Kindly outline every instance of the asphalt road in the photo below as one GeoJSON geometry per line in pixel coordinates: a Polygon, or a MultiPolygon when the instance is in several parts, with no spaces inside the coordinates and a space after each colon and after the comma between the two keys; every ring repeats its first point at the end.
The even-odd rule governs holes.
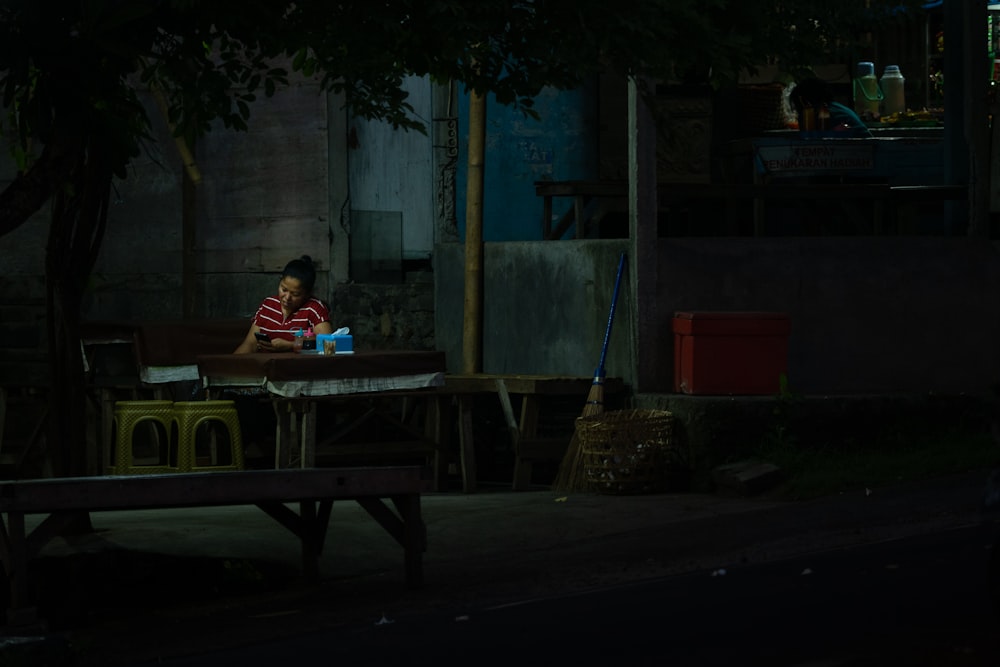
{"type": "Polygon", "coordinates": [[[1000,534],[997,522],[991,521],[871,544],[819,552],[777,561],[673,576],[545,599],[525,600],[492,607],[439,610],[337,627],[327,631],[156,664],[166,667],[309,665],[477,665],[549,664],[557,665],[786,666],[1000,666],[1000,616],[994,608],[986,578],[992,543],[1000,534]]]}

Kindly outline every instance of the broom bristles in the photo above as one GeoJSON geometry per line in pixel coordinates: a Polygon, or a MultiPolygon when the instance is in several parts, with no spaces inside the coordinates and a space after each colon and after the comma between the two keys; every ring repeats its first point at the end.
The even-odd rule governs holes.
{"type": "MultiPolygon", "coordinates": [[[[576,490],[579,483],[579,472],[581,456],[581,450],[578,436],[575,429],[565,455],[559,467],[553,489],[558,492],[571,492],[576,490]]],[[[596,373],[581,416],[586,418],[604,413],[604,377],[603,373],[596,373]]]]}
{"type": "Polygon", "coordinates": [[[560,464],[553,486],[553,491],[565,493],[573,491],[576,484],[577,475],[576,470],[580,456],[580,451],[579,440],[575,429],[563,459],[560,464]]]}

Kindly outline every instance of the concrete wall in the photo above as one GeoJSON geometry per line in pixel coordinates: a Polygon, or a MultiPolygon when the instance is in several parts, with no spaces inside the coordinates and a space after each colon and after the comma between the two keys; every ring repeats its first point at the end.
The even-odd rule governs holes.
{"type": "Polygon", "coordinates": [[[334,327],[348,326],[354,338],[355,349],[389,349],[434,350],[434,302],[433,277],[430,272],[413,272],[403,284],[378,284],[346,283],[336,285],[332,292],[331,319],[334,327]]]}
{"type": "Polygon", "coordinates": [[[1000,260],[993,242],[965,238],[919,237],[884,237],[876,238],[825,238],[660,240],[658,320],[666,328],[674,310],[775,310],[790,313],[792,330],[789,341],[789,379],[793,389],[805,393],[858,393],[875,392],[936,393],[983,392],[1000,378],[1000,301],[1000,260]]]}
{"type": "MultiPolygon", "coordinates": [[[[1000,257],[993,242],[962,238],[919,237],[831,238],[728,238],[659,240],[657,302],[646,306],[653,309],[662,335],[653,385],[633,388],[641,393],[672,392],[673,377],[671,318],[679,310],[757,310],[786,312],[790,315],[789,376],[791,390],[805,394],[926,393],[985,393],[1000,377],[1000,257]]],[[[484,372],[588,375],[598,363],[619,251],[626,248],[627,241],[563,241],[543,243],[486,243],[484,249],[484,372]]],[[[436,255],[436,335],[438,348],[446,351],[451,371],[460,370],[463,296],[463,247],[455,244],[439,246],[436,255]]],[[[607,374],[633,380],[635,304],[627,291],[620,297],[607,364],[607,374]]]]}
{"type": "MultiPolygon", "coordinates": [[[[483,344],[482,372],[590,376],[599,364],[607,324],[620,252],[628,250],[628,240],[484,243],[483,344]]],[[[464,246],[460,244],[438,244],[435,253],[435,332],[437,349],[445,351],[450,372],[462,372],[462,337],[464,314],[464,246]]],[[[605,366],[608,375],[631,379],[634,310],[626,275],[623,279],[605,366]]]]}

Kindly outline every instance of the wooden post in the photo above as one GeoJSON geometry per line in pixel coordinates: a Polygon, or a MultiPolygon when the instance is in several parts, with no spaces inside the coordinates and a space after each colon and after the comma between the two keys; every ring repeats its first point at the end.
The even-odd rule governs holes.
{"type": "Polygon", "coordinates": [[[463,340],[463,373],[480,373],[482,360],[483,253],[482,234],[486,99],[474,89],[470,94],[468,154],[468,175],[466,205],[465,250],[465,286],[463,340]]]}
{"type": "Polygon", "coordinates": [[[631,257],[629,273],[635,313],[635,374],[637,390],[648,390],[656,386],[659,379],[656,370],[665,367],[660,362],[663,334],[659,326],[657,287],[658,260],[657,217],[656,133],[653,115],[636,81],[630,77],[628,84],[628,185],[631,257]]]}
{"type": "MultiPolygon", "coordinates": [[[[946,21],[960,24],[963,38],[960,44],[980,45],[979,48],[958,49],[959,73],[952,72],[952,81],[961,81],[958,102],[963,117],[961,123],[963,137],[956,137],[964,147],[964,151],[954,153],[956,159],[965,159],[967,165],[963,181],[968,184],[968,235],[988,240],[990,231],[990,135],[988,93],[992,64],[988,59],[986,21],[988,13],[986,0],[975,0],[971,2],[947,3],[956,6],[944,11],[957,11],[961,14],[956,17],[946,15],[946,21]]],[[[949,56],[945,62],[946,69],[955,57],[949,56]]],[[[950,81],[946,70],[945,81],[950,81]]]]}
{"type": "Polygon", "coordinates": [[[986,238],[989,232],[988,209],[988,163],[984,156],[984,147],[988,144],[986,95],[988,80],[985,21],[987,16],[985,0],[974,0],[970,2],[943,3],[945,35],[958,35],[958,44],[976,45],[965,49],[950,49],[944,63],[945,88],[944,161],[946,183],[953,185],[967,185],[969,191],[967,201],[945,203],[945,223],[949,230],[966,228],[968,235],[986,238]]]}

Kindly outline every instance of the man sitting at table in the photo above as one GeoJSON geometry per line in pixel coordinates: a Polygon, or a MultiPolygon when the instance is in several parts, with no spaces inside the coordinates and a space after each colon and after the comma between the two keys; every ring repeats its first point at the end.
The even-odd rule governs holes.
{"type": "Polygon", "coordinates": [[[233,352],[237,354],[256,352],[285,352],[294,350],[294,337],[297,330],[304,332],[311,328],[314,334],[328,334],[333,332],[327,306],[312,294],[316,276],[314,265],[307,254],[291,261],[285,267],[279,280],[277,294],[264,299],[256,313],[246,337],[233,352]]]}
{"type": "Polygon", "coordinates": [[[789,99],[796,111],[800,131],[810,131],[829,132],[831,136],[838,136],[861,138],[871,138],[872,134],[865,123],[852,109],[841,103],[835,101],[829,84],[817,77],[808,77],[796,83],[789,93],[789,99]],[[807,127],[810,123],[805,120],[809,112],[813,113],[812,127],[807,127]],[[825,122],[821,122],[819,116],[823,113],[827,114],[825,122]]]}

